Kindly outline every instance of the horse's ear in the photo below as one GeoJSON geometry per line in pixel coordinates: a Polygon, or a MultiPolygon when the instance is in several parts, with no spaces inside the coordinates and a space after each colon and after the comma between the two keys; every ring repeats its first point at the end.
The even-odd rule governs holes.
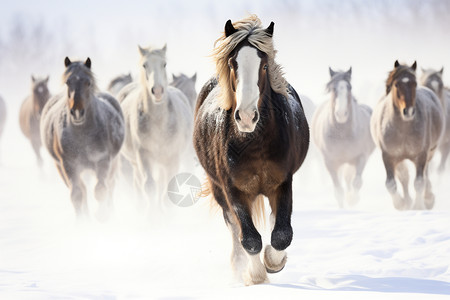
{"type": "Polygon", "coordinates": [[[88,57],[86,61],[85,62],[85,66],[90,69],[91,67],[91,61],[89,57],[88,57]]]}
{"type": "Polygon", "coordinates": [[[35,83],[36,81],[35,77],[33,76],[35,75],[31,75],[32,82],[35,83]]]}
{"type": "Polygon", "coordinates": [[[173,72],[172,74],[173,80],[174,82],[177,78],[177,77],[173,72]]]}
{"type": "Polygon", "coordinates": [[[336,72],[331,69],[331,67],[329,67],[329,72],[331,77],[333,77],[334,76],[336,72]]]}
{"type": "Polygon", "coordinates": [[[272,37],[273,36],[274,28],[274,22],[271,22],[269,26],[265,31],[268,35],[272,37]]]}
{"type": "Polygon", "coordinates": [[[394,64],[395,69],[396,68],[400,65],[397,59],[394,64]]]}
{"type": "Polygon", "coordinates": [[[197,73],[195,73],[191,78],[191,79],[195,84],[197,77],[197,73]]]}
{"type": "Polygon", "coordinates": [[[165,44],[164,45],[162,49],[162,50],[165,54],[167,50],[167,43],[165,44]]]}
{"type": "Polygon", "coordinates": [[[68,67],[71,63],[70,59],[67,57],[66,57],[64,61],[65,65],[65,67],[68,67]]]}
{"type": "Polygon", "coordinates": [[[141,56],[145,56],[145,55],[147,52],[147,50],[142,47],[139,45],[138,44],[138,49],[141,55],[141,56]]]}
{"type": "Polygon", "coordinates": [[[427,71],[422,67],[421,68],[421,72],[424,73],[427,71]]]}
{"type": "Polygon", "coordinates": [[[444,68],[444,67],[443,66],[439,72],[442,76],[444,68]]]}
{"type": "Polygon", "coordinates": [[[350,77],[352,74],[352,68],[351,66],[347,72],[349,75],[350,77]]]}
{"type": "Polygon", "coordinates": [[[225,25],[225,36],[228,37],[236,32],[237,32],[237,31],[232,24],[231,20],[228,20],[225,25]]]}
{"type": "Polygon", "coordinates": [[[417,62],[415,61],[411,67],[415,72],[417,67],[417,62]]]}
{"type": "Polygon", "coordinates": [[[46,85],[47,84],[49,80],[49,75],[48,75],[45,80],[46,85]]]}

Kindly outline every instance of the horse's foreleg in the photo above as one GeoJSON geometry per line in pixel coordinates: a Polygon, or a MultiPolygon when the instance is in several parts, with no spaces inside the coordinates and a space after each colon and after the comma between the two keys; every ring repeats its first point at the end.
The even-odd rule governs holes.
{"type": "Polygon", "coordinates": [[[100,221],[104,221],[108,219],[110,213],[113,208],[112,192],[114,180],[114,169],[110,167],[112,162],[109,157],[99,161],[96,165],[96,171],[97,183],[95,187],[95,197],[99,203],[99,209],[97,213],[97,217],[100,221]]]}
{"type": "Polygon", "coordinates": [[[339,207],[343,209],[343,189],[339,180],[338,173],[339,166],[338,165],[331,162],[326,158],[325,159],[325,164],[328,171],[332,179],[334,187],[335,196],[338,202],[339,207]]]}
{"type": "Polygon", "coordinates": [[[289,176],[284,183],[279,186],[273,195],[269,195],[269,200],[272,210],[271,220],[273,228],[271,235],[271,245],[266,247],[264,255],[264,261],[267,271],[271,273],[279,272],[284,268],[287,258],[284,250],[290,245],[293,236],[293,232],[291,224],[292,204],[292,176],[289,176]]]}
{"type": "Polygon", "coordinates": [[[395,172],[402,186],[403,192],[403,197],[404,205],[407,209],[408,208],[412,205],[412,200],[409,193],[409,174],[408,169],[404,161],[397,164],[395,172]]]}
{"type": "Polygon", "coordinates": [[[448,143],[442,144],[440,146],[441,158],[440,163],[438,169],[438,170],[441,174],[445,169],[447,159],[450,152],[450,142],[446,142],[448,143]]]}
{"type": "Polygon", "coordinates": [[[40,151],[41,144],[40,137],[39,135],[39,138],[36,138],[32,137],[31,140],[32,147],[36,155],[37,160],[38,164],[39,167],[41,168],[43,164],[43,160],[40,151]]]}
{"type": "Polygon", "coordinates": [[[405,207],[402,197],[400,195],[397,190],[397,184],[395,180],[395,170],[397,163],[397,162],[394,158],[390,156],[385,152],[383,150],[382,156],[385,167],[386,173],[386,181],[385,183],[386,187],[392,198],[394,207],[399,210],[402,210],[410,208],[409,207],[405,207]]]}
{"type": "Polygon", "coordinates": [[[414,207],[414,209],[418,209],[420,210],[425,209],[424,199],[425,197],[425,190],[426,182],[427,178],[425,178],[425,174],[427,161],[427,155],[426,153],[418,156],[415,161],[416,169],[416,177],[414,183],[414,185],[416,193],[416,197],[414,207]]]}
{"type": "Polygon", "coordinates": [[[66,175],[70,191],[71,199],[73,205],[77,216],[79,218],[87,217],[88,215],[86,188],[80,177],[80,174],[75,170],[77,169],[68,163],[64,163],[61,170],[66,175]]]}
{"type": "Polygon", "coordinates": [[[248,258],[242,245],[240,239],[241,232],[239,226],[238,221],[234,215],[229,209],[225,196],[221,188],[214,184],[211,184],[211,191],[216,202],[222,207],[224,219],[227,226],[230,231],[232,239],[232,244],[231,263],[233,270],[235,274],[239,279],[239,280],[243,280],[243,274],[248,262],[248,258]]]}
{"type": "Polygon", "coordinates": [[[260,259],[259,254],[262,248],[262,239],[253,222],[251,214],[250,205],[255,198],[240,191],[236,188],[232,187],[228,189],[228,196],[231,200],[232,208],[240,226],[240,242],[242,246],[246,251],[246,255],[248,256],[248,263],[247,270],[243,275],[244,283],[247,285],[257,284],[261,283],[268,282],[266,270],[260,259]]]}

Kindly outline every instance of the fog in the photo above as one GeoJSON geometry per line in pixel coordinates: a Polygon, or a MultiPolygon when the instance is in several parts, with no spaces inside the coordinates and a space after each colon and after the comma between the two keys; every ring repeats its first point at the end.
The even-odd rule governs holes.
{"type": "MultiPolygon", "coordinates": [[[[312,149],[294,181],[294,241],[288,250],[289,260],[282,273],[270,276],[271,284],[246,289],[232,278],[229,262],[231,239],[220,212],[206,198],[189,208],[173,208],[163,223],[154,227],[136,211],[135,202],[126,182],[119,182],[116,188],[114,217],[105,224],[92,220],[86,223],[77,222],[67,189],[58,175],[51,159],[43,148],[44,167],[39,171],[31,146],[19,130],[18,115],[20,103],[30,93],[31,73],[40,76],[50,75],[49,89],[54,95],[61,89],[64,58],[81,59],[91,58],[98,85],[103,90],[116,75],[130,72],[136,79],[138,72],[138,45],[161,47],[167,42],[168,73],[197,74],[197,91],[215,71],[210,54],[228,19],[237,20],[251,13],[257,14],[265,26],[275,22],[274,40],[278,61],[283,67],[287,79],[299,93],[308,96],[317,105],[328,98],[324,88],[329,79],[328,67],[345,70],[352,66],[353,93],[359,101],[373,107],[385,90],[384,82],[396,59],[411,65],[416,59],[419,67],[444,68],[444,84],[450,85],[450,35],[450,1],[289,1],[94,1],[81,0],[74,2],[46,1],[19,1],[3,3],[0,13],[0,94],[5,100],[8,111],[7,124],[0,143],[0,294],[7,298],[159,298],[242,298],[257,295],[268,298],[377,298],[382,297],[420,299],[425,293],[428,299],[448,296],[450,277],[448,265],[450,251],[448,219],[450,195],[446,188],[450,168],[440,177],[433,173],[432,177],[437,203],[432,211],[396,212],[384,186],[385,174],[379,149],[372,154],[364,172],[360,201],[355,207],[339,211],[330,179],[318,154],[312,149]]],[[[97,205],[90,193],[89,208],[94,213],[97,205]]],[[[203,180],[202,170],[198,167],[194,173],[203,180]]],[[[270,231],[263,236],[266,243],[270,238],[270,231]]],[[[88,190],[92,191],[94,183],[89,181],[88,190]]]]}

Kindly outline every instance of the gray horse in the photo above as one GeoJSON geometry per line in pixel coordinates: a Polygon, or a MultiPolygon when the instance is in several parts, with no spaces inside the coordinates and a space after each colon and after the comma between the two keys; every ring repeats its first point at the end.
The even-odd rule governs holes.
{"type": "MultiPolygon", "coordinates": [[[[344,189],[342,186],[339,174],[341,167],[348,165],[354,168],[354,176],[348,175],[344,177],[346,186],[345,197],[349,205],[354,205],[358,200],[358,192],[362,185],[362,174],[367,161],[375,147],[370,135],[370,118],[372,111],[368,106],[362,104],[358,104],[351,92],[351,68],[345,72],[340,71],[336,72],[329,68],[331,79],[327,85],[327,89],[331,94],[331,100],[324,103],[315,112],[312,123],[312,135],[315,143],[322,155],[327,169],[332,179],[334,185],[335,195],[341,208],[344,206],[344,189]]],[[[346,169],[348,174],[351,169],[346,169]]]]}
{"type": "Polygon", "coordinates": [[[48,89],[48,83],[49,77],[42,78],[38,78],[31,76],[32,83],[31,86],[31,95],[26,98],[22,103],[19,114],[19,119],[20,127],[23,133],[30,141],[37,158],[38,164],[40,167],[42,164],[42,158],[40,152],[41,145],[40,126],[40,120],[42,111],[45,105],[50,98],[50,93],[48,89]]]}
{"type": "Polygon", "coordinates": [[[65,63],[66,69],[63,76],[63,81],[66,85],[64,91],[50,99],[42,112],[41,125],[41,133],[45,146],[55,161],[58,170],[64,181],[70,189],[72,202],[78,217],[88,215],[86,189],[80,175],[85,170],[92,170],[96,173],[97,182],[95,189],[95,198],[99,201],[100,207],[97,215],[98,219],[103,220],[107,218],[112,207],[112,193],[114,185],[114,175],[117,156],[123,143],[125,131],[122,111],[117,100],[108,94],[98,93],[89,57],[85,62],[72,62],[66,56],[65,63]]]}
{"type": "Polygon", "coordinates": [[[197,76],[196,72],[192,77],[188,77],[187,75],[181,73],[181,74],[177,76],[174,74],[172,74],[173,78],[173,81],[169,84],[172,86],[179,89],[180,90],[185,94],[193,111],[194,111],[196,103],[197,97],[197,92],[195,88],[196,80],[197,76]]]}
{"type": "Polygon", "coordinates": [[[428,164],[440,142],[444,127],[445,120],[441,103],[435,93],[426,87],[417,87],[415,71],[417,66],[416,62],[411,66],[401,65],[396,61],[393,69],[390,73],[386,83],[386,94],[376,106],[371,121],[371,130],[374,141],[381,150],[387,176],[386,186],[392,198],[395,208],[401,210],[410,209],[412,204],[408,188],[409,178],[408,170],[403,161],[408,159],[414,163],[416,168],[416,175],[414,183],[416,194],[414,209],[431,209],[434,204],[434,196],[428,174],[428,164]],[[396,177],[403,186],[403,198],[397,191],[396,177]]]}
{"type": "Polygon", "coordinates": [[[441,101],[444,110],[445,120],[444,131],[442,139],[440,144],[438,148],[441,154],[441,158],[438,170],[443,173],[450,150],[450,89],[444,87],[442,76],[443,74],[443,68],[439,71],[431,69],[422,69],[421,84],[429,88],[434,91],[441,101]]]}
{"type": "Polygon", "coordinates": [[[170,179],[179,171],[186,149],[193,148],[191,143],[193,116],[192,110],[185,95],[178,89],[168,85],[166,70],[166,45],[161,49],[139,48],[140,55],[141,81],[132,83],[122,89],[118,97],[124,113],[127,133],[122,153],[132,166],[135,189],[140,195],[141,200],[146,199],[140,203],[147,207],[151,206],[149,212],[153,209],[162,210],[166,205],[164,199],[170,179]],[[152,194],[156,196],[149,203],[152,194]]]}
{"type": "Polygon", "coordinates": [[[108,92],[112,93],[110,94],[116,97],[119,93],[121,89],[132,82],[132,77],[130,73],[125,75],[120,75],[112,79],[109,84],[107,88],[108,92]]]}

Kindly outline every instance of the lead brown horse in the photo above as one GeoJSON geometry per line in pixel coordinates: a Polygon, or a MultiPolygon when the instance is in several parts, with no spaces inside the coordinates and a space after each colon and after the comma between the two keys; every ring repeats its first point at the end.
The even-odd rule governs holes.
{"type": "Polygon", "coordinates": [[[292,176],[303,163],[309,147],[309,130],[300,99],[294,88],[285,81],[280,67],[274,60],[275,54],[272,37],[274,26],[273,21],[268,28],[262,28],[260,20],[254,15],[232,24],[230,20],[226,22],[224,35],[217,40],[214,52],[217,72],[217,76],[209,80],[203,87],[199,95],[196,108],[194,127],[194,145],[201,164],[206,172],[210,190],[215,200],[222,208],[225,221],[231,231],[233,243],[232,264],[236,273],[247,285],[267,282],[267,272],[273,273],[282,270],[287,260],[285,250],[291,243],[293,232],[291,225],[292,203],[292,176]],[[272,222],[271,245],[265,247],[263,265],[259,255],[263,245],[260,234],[252,221],[262,217],[261,210],[262,196],[267,196],[272,212],[272,222]]]}

